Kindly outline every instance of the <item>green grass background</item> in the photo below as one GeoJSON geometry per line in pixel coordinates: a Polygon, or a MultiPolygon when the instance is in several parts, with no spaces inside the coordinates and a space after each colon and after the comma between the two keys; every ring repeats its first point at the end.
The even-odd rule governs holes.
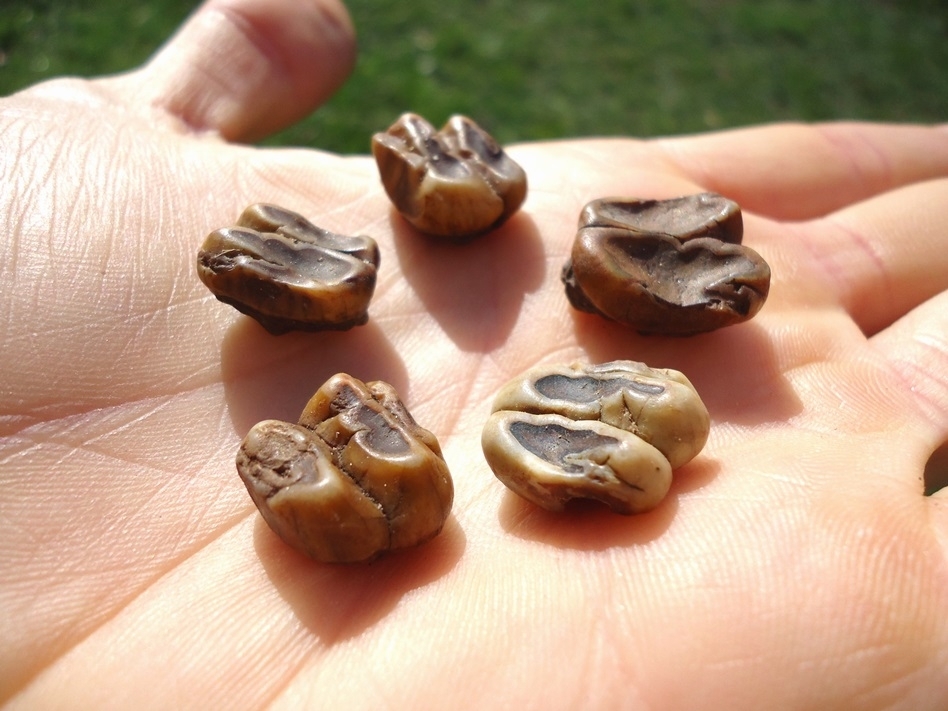
{"type": "MultiPolygon", "coordinates": [[[[413,109],[439,124],[452,113],[468,113],[504,142],[581,135],[652,135],[693,132],[776,120],[849,118],[925,122],[948,121],[948,0],[495,0],[351,0],[348,4],[359,34],[360,58],[350,83],[320,111],[266,143],[317,146],[342,152],[366,152],[370,134],[389,125],[400,112],[413,109]]],[[[7,94],[44,78],[62,74],[90,76],[133,68],[149,56],[198,3],[189,0],[0,0],[0,94],[7,94]]]]}

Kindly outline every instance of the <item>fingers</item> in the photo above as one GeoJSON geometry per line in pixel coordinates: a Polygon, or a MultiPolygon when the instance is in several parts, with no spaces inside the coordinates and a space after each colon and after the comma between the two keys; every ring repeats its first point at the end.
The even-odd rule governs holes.
{"type": "Polygon", "coordinates": [[[852,123],[809,125],[786,124],[741,129],[703,136],[661,140],[654,143],[686,177],[707,189],[724,194],[740,203],[744,209],[777,219],[808,219],[827,214],[844,206],[908,184],[948,175],[948,126],[931,127],[852,123]]]}
{"type": "Polygon", "coordinates": [[[931,424],[932,451],[948,436],[948,291],[945,291],[916,308],[872,339],[871,343],[884,354],[915,400],[921,415],[919,421],[931,424]]]}
{"type": "Polygon", "coordinates": [[[946,557],[948,557],[948,450],[948,290],[915,309],[871,340],[871,344],[884,354],[898,378],[904,383],[903,391],[913,397],[917,410],[914,431],[927,441],[930,456],[924,476],[926,489],[932,493],[929,511],[934,529],[939,538],[946,557]]]}
{"type": "Polygon", "coordinates": [[[948,178],[901,188],[843,210],[821,220],[783,227],[800,244],[793,252],[793,258],[814,270],[829,292],[834,293],[865,334],[871,335],[892,323],[915,307],[948,287],[948,233],[943,229],[948,220],[948,178]]]}
{"type": "Polygon", "coordinates": [[[160,107],[195,131],[219,132],[227,140],[252,141],[270,134],[305,116],[340,86],[350,72],[355,56],[354,31],[345,9],[338,0],[208,0],[143,70],[126,78],[135,85],[139,100],[160,107]]]}

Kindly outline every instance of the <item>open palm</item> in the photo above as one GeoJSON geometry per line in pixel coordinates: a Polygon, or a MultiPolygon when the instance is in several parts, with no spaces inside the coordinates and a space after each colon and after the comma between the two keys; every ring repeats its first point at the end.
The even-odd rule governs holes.
{"type": "Polygon", "coordinates": [[[3,318],[0,322],[0,639],[0,698],[24,708],[456,707],[525,708],[945,708],[948,702],[948,501],[923,495],[924,464],[948,430],[948,129],[862,125],[776,126],[671,141],[592,140],[513,146],[508,151],[527,170],[531,189],[524,209],[500,230],[463,247],[437,244],[415,233],[391,210],[369,157],[343,158],[309,150],[260,150],[226,142],[263,136],[305,113],[342,82],[352,58],[345,11],[327,1],[233,0],[209,3],[145,69],[94,83],[60,79],[0,103],[3,318]],[[288,548],[262,523],[233,467],[237,444],[254,421],[295,418],[317,386],[338,371],[393,383],[418,422],[438,435],[456,485],[454,513],[435,541],[363,566],[317,565],[288,548]],[[705,452],[678,472],[668,499],[652,513],[626,518],[592,506],[552,515],[514,497],[493,477],[480,452],[480,431],[497,387],[535,364],[621,359],[682,370],[698,388],[713,418],[705,452]],[[569,307],[559,278],[583,204],[603,196],[667,197],[716,190],[742,204],[746,240],[774,270],[769,302],[752,322],[689,339],[648,338],[569,307]],[[369,324],[343,333],[272,335],[212,297],[197,279],[193,260],[203,237],[258,200],[283,205],[334,231],[373,235],[383,253],[369,324]]]}

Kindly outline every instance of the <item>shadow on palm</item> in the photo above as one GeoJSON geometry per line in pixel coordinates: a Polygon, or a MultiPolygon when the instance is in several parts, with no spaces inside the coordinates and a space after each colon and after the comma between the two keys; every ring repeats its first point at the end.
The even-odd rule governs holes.
{"type": "Polygon", "coordinates": [[[785,421],[802,411],[802,403],[782,373],[777,357],[777,347],[770,332],[757,320],[705,334],[684,338],[642,336],[622,326],[589,314],[574,311],[574,322],[577,342],[583,346],[592,362],[602,362],[620,359],[640,360],[653,367],[672,368],[685,374],[696,388],[710,412],[713,424],[728,423],[749,427],[785,421]]]}
{"type": "Polygon", "coordinates": [[[363,326],[342,332],[294,333],[274,337],[249,318],[241,316],[230,328],[221,344],[221,369],[228,411],[236,433],[242,438],[253,425],[262,419],[279,419],[296,422],[309,399],[328,378],[339,372],[348,372],[363,380],[383,380],[393,385],[398,392],[407,392],[408,375],[404,362],[381,328],[371,321],[363,326]]]}
{"type": "Polygon", "coordinates": [[[463,351],[489,352],[503,344],[516,324],[526,294],[535,291],[543,284],[546,264],[540,232],[530,216],[519,212],[497,230],[464,244],[453,244],[421,235],[392,210],[389,217],[394,237],[394,249],[402,275],[447,336],[463,351]]]}
{"type": "Polygon", "coordinates": [[[677,470],[669,493],[657,508],[649,512],[632,516],[623,516],[610,512],[605,505],[597,502],[582,500],[572,501],[563,512],[549,512],[527,501],[510,491],[505,492],[498,514],[500,524],[505,531],[519,538],[543,543],[556,548],[598,552],[614,548],[630,548],[649,544],[665,534],[679,511],[679,496],[704,487],[714,480],[721,467],[719,462],[711,458],[699,456],[696,460],[677,470]]]}
{"type": "Polygon", "coordinates": [[[369,564],[337,565],[316,563],[285,545],[259,517],[255,523],[254,538],[255,550],[269,579],[303,625],[327,645],[354,637],[384,619],[405,595],[437,581],[450,572],[459,561],[466,546],[465,534],[452,514],[439,536],[420,547],[397,551],[369,564]]]}

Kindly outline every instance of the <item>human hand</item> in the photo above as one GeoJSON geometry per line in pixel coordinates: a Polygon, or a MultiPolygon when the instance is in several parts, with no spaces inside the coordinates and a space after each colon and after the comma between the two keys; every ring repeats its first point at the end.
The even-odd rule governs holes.
{"type": "Polygon", "coordinates": [[[442,246],[413,233],[389,207],[371,159],[300,150],[261,150],[225,142],[260,137],[307,112],[342,82],[353,56],[348,24],[334,0],[223,0],[210,3],[147,67],[96,82],[60,79],[0,102],[0,211],[5,229],[0,370],[0,527],[5,553],[0,564],[0,697],[15,707],[398,707],[944,708],[948,700],[948,512],[945,495],[922,496],[924,462],[948,433],[948,128],[870,125],[774,126],[683,139],[569,141],[508,147],[530,176],[530,194],[522,212],[497,232],[464,246],[442,246]],[[317,565],[284,546],[262,522],[233,468],[237,444],[250,426],[261,418],[295,419],[314,389],[336,371],[393,383],[418,422],[438,435],[456,483],[455,511],[438,539],[363,567],[317,565]],[[589,506],[554,516],[519,500],[493,478],[480,451],[479,434],[498,386],[537,363],[620,358],[680,369],[697,386],[713,418],[705,452],[676,473],[670,496],[652,513],[626,518],[589,506]],[[687,339],[647,338],[569,307],[559,277],[584,202],[607,195],[667,197],[714,189],[742,204],[746,240],[774,270],[769,301],[750,323],[687,339]],[[334,231],[369,234],[381,243],[382,265],[368,325],[346,332],[273,336],[213,298],[197,279],[193,261],[203,237],[257,200],[281,204],[334,231]]]}

